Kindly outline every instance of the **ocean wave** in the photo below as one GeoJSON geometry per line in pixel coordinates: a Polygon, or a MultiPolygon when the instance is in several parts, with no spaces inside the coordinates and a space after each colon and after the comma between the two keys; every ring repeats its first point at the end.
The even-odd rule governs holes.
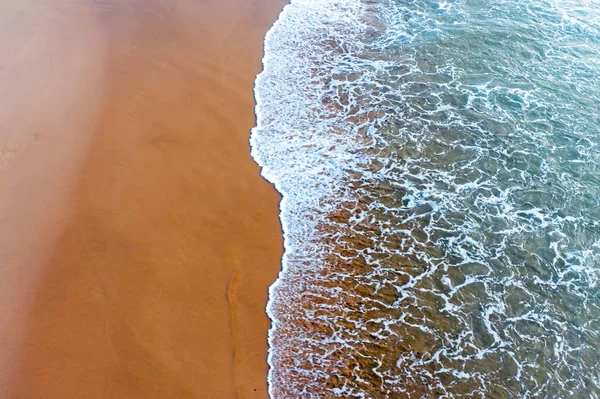
{"type": "Polygon", "coordinates": [[[257,125],[251,134],[252,155],[282,196],[281,215],[285,244],[282,272],[270,290],[267,311],[273,323],[269,335],[269,391],[273,398],[594,397],[600,396],[600,295],[600,108],[600,40],[600,8],[593,3],[562,0],[520,2],[488,1],[296,0],[286,7],[265,39],[264,69],[255,82],[257,125]]]}

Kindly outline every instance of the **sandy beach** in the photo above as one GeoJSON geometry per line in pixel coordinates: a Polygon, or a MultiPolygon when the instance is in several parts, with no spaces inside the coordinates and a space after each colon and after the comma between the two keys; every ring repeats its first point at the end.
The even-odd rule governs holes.
{"type": "Polygon", "coordinates": [[[268,287],[279,272],[282,248],[277,191],[261,178],[259,169],[250,156],[249,131],[255,124],[252,84],[261,67],[263,38],[284,4],[284,0],[21,0],[0,3],[0,207],[0,398],[217,398],[267,398],[266,365],[268,319],[264,311],[268,287]]]}

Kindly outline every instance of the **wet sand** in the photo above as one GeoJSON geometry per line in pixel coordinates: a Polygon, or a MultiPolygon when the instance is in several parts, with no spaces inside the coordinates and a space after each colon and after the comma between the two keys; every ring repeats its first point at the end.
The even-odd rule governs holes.
{"type": "Polygon", "coordinates": [[[264,311],[268,288],[279,270],[282,247],[276,192],[262,177],[249,154],[248,133],[254,122],[253,79],[261,67],[262,39],[284,4],[284,0],[20,0],[0,3],[0,207],[0,398],[266,398],[266,336],[269,322],[264,311]]]}

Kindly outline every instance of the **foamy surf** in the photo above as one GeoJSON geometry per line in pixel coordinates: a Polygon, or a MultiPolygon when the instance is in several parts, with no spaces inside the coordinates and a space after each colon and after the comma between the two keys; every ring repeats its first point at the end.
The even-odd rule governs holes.
{"type": "Polygon", "coordinates": [[[415,397],[598,397],[600,390],[599,350],[600,300],[597,292],[600,273],[600,122],[598,118],[600,61],[600,10],[591,2],[550,1],[518,2],[447,1],[411,2],[404,1],[298,0],[287,6],[265,38],[264,71],[256,78],[257,124],[251,135],[252,155],[283,197],[280,214],[286,243],[282,271],[271,289],[267,311],[273,323],[269,336],[269,392],[273,398],[336,397],[386,398],[415,397]]]}

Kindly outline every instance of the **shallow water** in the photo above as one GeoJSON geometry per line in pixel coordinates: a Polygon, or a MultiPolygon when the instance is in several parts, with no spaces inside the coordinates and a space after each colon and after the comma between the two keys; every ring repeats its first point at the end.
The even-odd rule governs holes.
{"type": "Polygon", "coordinates": [[[270,390],[273,398],[599,398],[600,389],[600,3],[591,1],[517,1],[295,0],[284,11],[265,39],[264,70],[256,82],[258,124],[251,137],[253,156],[284,197],[281,208],[286,248],[281,275],[271,288],[268,312],[274,324],[270,334],[270,390]]]}

